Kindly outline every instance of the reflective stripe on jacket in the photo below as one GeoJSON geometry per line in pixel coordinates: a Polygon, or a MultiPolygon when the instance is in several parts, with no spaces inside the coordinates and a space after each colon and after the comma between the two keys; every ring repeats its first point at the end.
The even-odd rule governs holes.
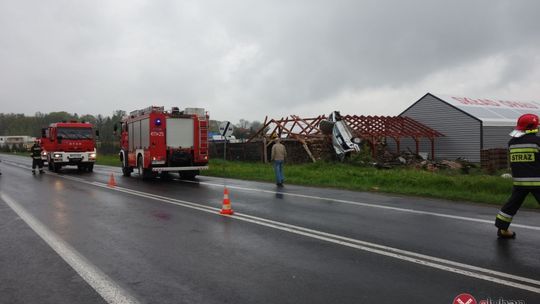
{"type": "Polygon", "coordinates": [[[534,134],[527,134],[518,138],[512,138],[508,144],[509,160],[512,172],[514,186],[536,187],[540,186],[540,138],[534,134]]]}

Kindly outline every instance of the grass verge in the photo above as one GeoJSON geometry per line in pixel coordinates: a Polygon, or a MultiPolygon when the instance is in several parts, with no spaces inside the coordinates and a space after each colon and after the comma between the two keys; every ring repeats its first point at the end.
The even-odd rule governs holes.
{"type": "Polygon", "coordinates": [[[109,155],[107,154],[98,154],[96,160],[96,164],[101,165],[113,166],[120,167],[122,163],[121,163],[118,155],[116,154],[109,155]]]}
{"type": "MultiPolygon", "coordinates": [[[[293,184],[344,189],[350,190],[380,192],[418,196],[501,205],[507,200],[511,192],[512,186],[511,179],[477,173],[468,175],[461,174],[451,170],[432,172],[422,170],[405,168],[396,168],[389,170],[361,167],[338,163],[317,163],[289,165],[284,166],[286,183],[293,184]]],[[[275,178],[271,164],[211,160],[210,169],[201,172],[203,175],[273,182],[275,178]]],[[[524,207],[533,208],[538,208],[538,205],[531,195],[524,202],[524,207]]]]}

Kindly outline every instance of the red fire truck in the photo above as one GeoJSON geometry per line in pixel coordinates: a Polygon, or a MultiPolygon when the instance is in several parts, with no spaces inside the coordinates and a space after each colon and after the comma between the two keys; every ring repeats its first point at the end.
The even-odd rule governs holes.
{"type": "Polygon", "coordinates": [[[165,176],[170,172],[178,172],[181,178],[192,179],[203,169],[208,169],[208,128],[209,118],[204,109],[200,108],[187,108],[182,112],[175,106],[169,111],[165,111],[163,107],[151,106],[145,109],[133,111],[121,121],[121,150],[119,155],[122,166],[123,176],[130,176],[136,167],[143,179],[155,177],[160,173],[165,176]]]}
{"type": "Polygon", "coordinates": [[[48,128],[42,128],[42,137],[40,140],[42,148],[42,159],[48,163],[49,170],[57,172],[65,165],[76,165],[79,170],[87,170],[92,173],[96,157],[96,149],[94,133],[92,124],[83,122],[70,121],[70,122],[51,123],[48,128]]]}

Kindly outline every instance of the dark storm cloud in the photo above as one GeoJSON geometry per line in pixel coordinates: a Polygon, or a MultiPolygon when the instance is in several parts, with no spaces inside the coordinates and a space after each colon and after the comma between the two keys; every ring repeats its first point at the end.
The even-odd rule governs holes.
{"type": "MultiPolygon", "coordinates": [[[[368,112],[394,106],[395,101],[387,96],[420,96],[431,90],[455,90],[461,88],[460,70],[482,65],[488,58],[500,58],[487,65],[485,73],[498,73],[492,82],[467,83],[467,89],[489,97],[496,93],[531,92],[531,75],[538,75],[538,59],[540,22],[535,15],[540,9],[538,1],[216,1],[0,1],[0,94],[1,112],[45,112],[63,110],[80,113],[109,114],[116,109],[130,110],[152,104],[206,107],[216,119],[262,120],[266,114],[277,116],[327,109],[327,105],[343,106],[368,112]],[[379,108],[365,102],[365,98],[376,102],[379,108]]],[[[400,100],[402,106],[415,100],[400,100]]]]}

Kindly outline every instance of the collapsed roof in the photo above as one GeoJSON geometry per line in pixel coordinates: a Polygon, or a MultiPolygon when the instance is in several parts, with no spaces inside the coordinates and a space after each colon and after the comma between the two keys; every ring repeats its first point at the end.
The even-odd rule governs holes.
{"type": "MultiPolygon", "coordinates": [[[[396,142],[398,152],[400,148],[400,141],[404,138],[412,138],[416,143],[416,152],[418,153],[419,141],[423,138],[429,139],[431,143],[432,157],[434,157],[434,139],[445,135],[420,123],[409,117],[393,116],[372,116],[342,115],[342,118],[352,130],[355,136],[359,137],[369,142],[372,148],[373,153],[375,153],[375,146],[386,138],[391,138],[396,142]]],[[[247,142],[263,138],[270,139],[274,136],[281,138],[300,140],[303,144],[307,140],[319,139],[326,138],[320,128],[320,122],[328,118],[324,115],[308,118],[302,118],[296,115],[291,115],[284,118],[269,120],[267,116],[262,126],[247,142]]]]}

